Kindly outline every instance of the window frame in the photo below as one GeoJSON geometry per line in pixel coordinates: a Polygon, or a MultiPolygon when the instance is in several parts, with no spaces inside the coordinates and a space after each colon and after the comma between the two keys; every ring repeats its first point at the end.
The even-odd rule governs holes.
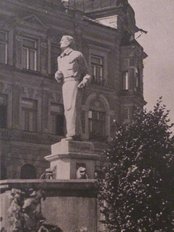
{"type": "MultiPolygon", "coordinates": [[[[88,127],[89,139],[97,139],[102,140],[106,138],[106,112],[99,110],[89,109],[88,112],[88,127]],[[103,131],[102,132],[101,134],[96,134],[95,132],[95,128],[97,127],[101,129],[99,131],[103,131]],[[91,112],[92,113],[90,118],[89,116],[90,111],[91,112]],[[96,118],[92,116],[94,115],[92,114],[96,114],[96,118]],[[99,116],[102,115],[102,117],[99,116]],[[95,125],[94,127],[92,126],[95,125]]],[[[98,130],[97,132],[98,133],[98,130]]]]}
{"type": "Polygon", "coordinates": [[[127,71],[123,71],[122,74],[122,90],[124,91],[128,91],[130,87],[129,80],[129,74],[128,69],[127,71]]]}
{"type": "Polygon", "coordinates": [[[102,85],[103,86],[105,81],[104,74],[104,57],[99,55],[93,54],[91,54],[91,67],[93,79],[92,82],[98,85],[102,85]],[[93,57],[95,59],[99,59],[99,63],[93,61],[93,57]],[[95,74],[94,72],[95,70],[95,74]],[[99,76],[98,74],[99,72],[99,76]]]}
{"type": "Polygon", "coordinates": [[[2,120],[2,122],[0,123],[0,128],[7,128],[8,124],[8,96],[5,94],[0,94],[0,99],[2,96],[2,103],[4,100],[4,105],[3,103],[1,104],[0,102],[0,109],[2,106],[2,111],[6,112],[4,114],[4,118],[2,118],[6,120],[2,120]],[[4,126],[2,125],[1,124],[3,121],[5,121],[5,125],[4,126]],[[4,106],[4,110],[3,108],[4,106]]]}
{"type": "Polygon", "coordinates": [[[28,98],[22,98],[21,101],[21,107],[22,123],[22,128],[24,131],[31,132],[37,132],[38,126],[38,104],[37,100],[28,98]],[[23,104],[25,104],[24,101],[29,102],[33,104],[33,107],[25,107],[27,106],[23,104]]]}
{"type": "Polygon", "coordinates": [[[122,113],[123,123],[130,123],[132,119],[133,113],[133,105],[124,105],[122,109],[122,113]]]}
{"type": "Polygon", "coordinates": [[[141,72],[141,69],[138,65],[135,69],[135,85],[136,91],[141,91],[141,74],[142,76],[141,72]]]}
{"type": "Polygon", "coordinates": [[[24,70],[37,71],[38,71],[38,55],[39,51],[38,46],[38,39],[34,38],[26,37],[28,36],[23,36],[22,39],[22,67],[24,70]],[[30,47],[26,45],[24,45],[24,40],[28,41],[29,42],[34,42],[34,47],[30,47]],[[32,51],[33,53],[34,51],[34,59],[33,63],[34,65],[32,69],[31,67],[31,62],[30,60],[31,56],[30,56],[32,51]],[[24,51],[25,49],[26,51],[26,55],[25,57],[24,51]],[[25,60],[25,58],[26,58],[26,66],[24,62],[25,60]]]}
{"type": "Polygon", "coordinates": [[[93,84],[97,86],[106,87],[108,82],[108,54],[110,51],[109,49],[105,48],[90,44],[89,47],[89,65],[92,72],[92,64],[91,66],[92,61],[91,59],[92,55],[100,57],[104,58],[103,59],[103,82],[104,83],[100,84],[95,83],[92,79],[92,84],[93,84]]]}
{"type": "Polygon", "coordinates": [[[56,135],[60,136],[64,136],[64,130],[65,122],[64,113],[64,109],[62,104],[59,104],[51,102],[50,105],[50,133],[56,135]],[[55,129],[58,128],[57,121],[59,119],[55,117],[57,116],[61,116],[62,118],[63,124],[61,129],[62,131],[60,132],[55,129]],[[53,121],[56,124],[54,125],[53,126],[53,121]],[[56,108],[56,109],[54,108],[55,106],[56,108]]]}

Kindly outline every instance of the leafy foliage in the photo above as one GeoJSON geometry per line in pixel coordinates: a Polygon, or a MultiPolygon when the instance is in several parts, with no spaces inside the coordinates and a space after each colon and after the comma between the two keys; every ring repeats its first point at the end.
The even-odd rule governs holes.
{"type": "Polygon", "coordinates": [[[101,211],[104,215],[104,221],[109,231],[128,232],[165,232],[174,231],[174,137],[172,134],[171,129],[173,126],[168,118],[169,111],[167,111],[165,105],[162,105],[160,98],[152,111],[141,110],[137,110],[134,116],[134,119],[130,125],[122,125],[117,128],[113,139],[105,153],[106,157],[106,164],[102,171],[101,179],[99,181],[99,198],[101,206],[101,211]]]}

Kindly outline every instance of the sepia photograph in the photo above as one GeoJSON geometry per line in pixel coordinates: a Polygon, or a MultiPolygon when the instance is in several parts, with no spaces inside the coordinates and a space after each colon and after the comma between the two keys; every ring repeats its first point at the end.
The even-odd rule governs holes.
{"type": "Polygon", "coordinates": [[[174,232],[174,83],[174,42],[174,0],[24,0],[0,0],[0,232],[174,232]]]}

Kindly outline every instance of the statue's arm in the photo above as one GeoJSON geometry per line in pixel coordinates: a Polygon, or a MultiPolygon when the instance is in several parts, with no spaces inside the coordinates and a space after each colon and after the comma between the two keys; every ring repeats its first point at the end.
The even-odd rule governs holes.
{"type": "Polygon", "coordinates": [[[63,74],[59,69],[59,56],[57,59],[57,70],[55,74],[55,78],[58,83],[61,83],[63,80],[63,74]]]}
{"type": "Polygon", "coordinates": [[[81,73],[83,77],[82,81],[79,83],[78,87],[81,88],[85,87],[88,83],[89,84],[92,78],[92,76],[90,74],[89,69],[85,58],[82,53],[79,58],[79,64],[81,73]]]}

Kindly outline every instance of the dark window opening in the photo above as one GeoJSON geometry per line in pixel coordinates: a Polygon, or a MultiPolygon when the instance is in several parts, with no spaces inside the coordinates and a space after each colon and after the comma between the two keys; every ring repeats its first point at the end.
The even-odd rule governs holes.
{"type": "Polygon", "coordinates": [[[7,128],[7,96],[5,95],[0,95],[0,128],[7,128]]]}
{"type": "Polygon", "coordinates": [[[127,123],[131,122],[133,114],[133,106],[125,106],[123,109],[122,116],[123,122],[127,123]]]}
{"type": "Polygon", "coordinates": [[[30,39],[26,38],[24,38],[23,41],[23,51],[22,49],[23,55],[23,68],[26,69],[30,70],[37,71],[37,58],[38,54],[37,45],[37,41],[35,40],[30,39]]]}
{"type": "Polygon", "coordinates": [[[88,113],[89,132],[89,138],[91,139],[102,140],[106,138],[105,128],[106,126],[105,127],[106,123],[105,125],[106,117],[106,113],[104,112],[102,112],[90,110],[88,113]]]}
{"type": "Polygon", "coordinates": [[[36,176],[36,170],[34,166],[29,164],[25,164],[25,165],[21,167],[21,171],[20,176],[21,179],[36,179],[37,174],[36,176]]]}
{"type": "Polygon", "coordinates": [[[53,113],[51,114],[52,126],[52,132],[57,135],[61,135],[60,136],[64,135],[64,115],[61,115],[57,113],[53,113]]]}
{"type": "Polygon", "coordinates": [[[64,134],[64,123],[65,121],[64,116],[64,112],[63,105],[59,104],[52,103],[51,106],[51,133],[61,136],[65,135],[64,134]]]}
{"type": "Polygon", "coordinates": [[[91,65],[93,78],[92,82],[99,85],[103,85],[105,84],[104,75],[104,58],[100,56],[92,55],[91,58],[91,65]]]}
{"type": "Polygon", "coordinates": [[[27,99],[22,99],[22,118],[23,126],[23,130],[28,131],[29,131],[33,132],[37,130],[37,102],[35,100],[27,99]]]}
{"type": "Polygon", "coordinates": [[[0,179],[2,180],[7,179],[7,171],[5,166],[2,162],[1,160],[0,165],[0,179]]]}

